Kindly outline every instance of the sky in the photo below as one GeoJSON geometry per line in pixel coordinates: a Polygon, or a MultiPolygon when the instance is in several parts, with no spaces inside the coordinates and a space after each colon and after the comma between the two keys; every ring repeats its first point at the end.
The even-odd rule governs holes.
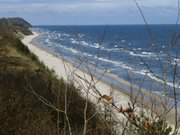
{"type": "MultiPolygon", "coordinates": [[[[98,25],[103,24],[107,25],[114,24],[144,24],[143,20],[135,4],[134,0],[0,0],[0,17],[22,17],[34,25],[98,25]]],[[[178,0],[137,0],[149,24],[174,24],[177,17],[178,0]]]]}

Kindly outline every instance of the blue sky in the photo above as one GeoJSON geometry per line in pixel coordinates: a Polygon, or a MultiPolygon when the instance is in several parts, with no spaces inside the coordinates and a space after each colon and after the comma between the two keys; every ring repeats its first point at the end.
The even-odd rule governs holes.
{"type": "MultiPolygon", "coordinates": [[[[83,25],[100,24],[142,24],[143,22],[141,17],[133,0],[0,0],[0,17],[13,17],[18,16],[24,18],[30,22],[35,25],[44,25],[48,24],[63,25],[78,25],[85,24],[83,25]]],[[[146,17],[148,22],[152,24],[171,24],[175,22],[177,14],[177,0],[137,0],[143,11],[146,17]]]]}

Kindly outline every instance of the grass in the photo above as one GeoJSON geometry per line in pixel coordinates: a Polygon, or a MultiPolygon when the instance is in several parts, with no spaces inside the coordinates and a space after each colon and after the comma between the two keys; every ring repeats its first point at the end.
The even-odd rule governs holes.
{"type": "MultiPolygon", "coordinates": [[[[28,49],[28,48],[23,45],[19,39],[10,37],[5,37],[0,40],[0,107],[0,135],[36,135],[34,134],[42,135],[54,135],[58,134],[57,129],[57,112],[44,104],[32,93],[31,88],[39,95],[45,98],[51,103],[55,106],[59,105],[59,109],[64,110],[65,106],[64,107],[65,90],[67,87],[67,114],[69,118],[72,129],[73,135],[78,135],[82,133],[83,129],[84,120],[83,116],[85,103],[85,99],[80,96],[81,95],[80,90],[76,89],[71,83],[68,83],[61,79],[59,80],[54,73],[45,67],[42,63],[38,61],[37,57],[32,54],[28,49]]],[[[88,128],[87,135],[108,135],[112,134],[110,127],[107,121],[100,115],[96,115],[88,124],[88,128]]],[[[64,113],[59,113],[59,119],[60,123],[59,124],[60,134],[64,134],[65,130],[69,135],[64,113]]],[[[88,107],[87,116],[89,117],[93,115],[96,110],[94,105],[88,101],[88,107]]]]}

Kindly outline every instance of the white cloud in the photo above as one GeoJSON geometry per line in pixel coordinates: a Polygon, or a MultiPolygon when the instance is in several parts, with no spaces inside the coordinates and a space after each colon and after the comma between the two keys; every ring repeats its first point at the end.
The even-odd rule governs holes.
{"type": "Polygon", "coordinates": [[[136,0],[138,1],[140,5],[150,7],[177,7],[178,1],[179,0],[136,0]]]}
{"type": "Polygon", "coordinates": [[[12,12],[14,11],[19,12],[53,12],[57,12],[62,13],[67,12],[71,13],[70,12],[74,13],[75,12],[89,12],[104,11],[112,9],[113,10],[122,10],[123,7],[124,9],[124,5],[112,3],[101,3],[95,2],[97,3],[69,3],[71,4],[63,3],[41,3],[23,4],[25,3],[17,4],[1,4],[0,7],[0,11],[3,12],[7,12],[5,11],[12,12]],[[121,8],[121,9],[118,8],[122,7],[121,8]]]}
{"type": "MultiPolygon", "coordinates": [[[[22,14],[28,18],[28,16],[32,18],[38,14],[41,15],[39,14],[46,16],[51,15],[53,18],[52,14],[58,16],[63,19],[65,18],[69,18],[73,16],[83,16],[91,18],[100,19],[103,21],[103,17],[106,18],[110,18],[112,19],[108,19],[113,21],[112,18],[117,21],[117,17],[122,23],[125,20],[130,20],[133,18],[137,19],[136,23],[137,22],[142,20],[135,5],[134,0],[0,0],[0,12],[1,16],[6,15],[17,15],[15,16],[22,15],[22,14]]],[[[146,17],[150,17],[149,20],[159,20],[156,18],[167,17],[172,16],[176,16],[177,4],[177,0],[137,0],[142,8],[143,12],[144,12],[146,17]]]]}

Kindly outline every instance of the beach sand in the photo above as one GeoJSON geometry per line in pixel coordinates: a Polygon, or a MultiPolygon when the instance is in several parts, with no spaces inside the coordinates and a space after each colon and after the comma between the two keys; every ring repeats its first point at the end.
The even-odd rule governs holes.
{"type": "MultiPolygon", "coordinates": [[[[58,78],[62,78],[66,80],[68,80],[70,77],[70,80],[74,80],[74,82],[75,86],[86,91],[85,89],[88,87],[86,81],[91,82],[91,76],[88,74],[84,72],[83,72],[75,67],[70,63],[69,63],[61,58],[54,55],[42,49],[37,47],[36,45],[32,44],[32,40],[38,36],[39,34],[34,32],[33,35],[27,36],[26,35],[22,41],[29,49],[29,50],[37,56],[41,62],[43,62],[49,69],[54,70],[58,78]],[[80,79],[80,78],[84,78],[85,80],[80,79]],[[79,77],[76,76],[81,76],[79,77]]],[[[128,95],[125,94],[116,89],[112,89],[111,86],[99,80],[96,80],[96,78],[94,78],[94,82],[99,81],[95,84],[97,89],[102,95],[106,95],[110,96],[110,94],[113,98],[114,103],[116,103],[116,105],[120,107],[121,105],[123,106],[127,106],[129,101],[129,99],[128,95]]],[[[97,104],[100,96],[91,90],[90,89],[89,99],[92,103],[97,104]]]]}
{"type": "MultiPolygon", "coordinates": [[[[82,91],[82,96],[86,97],[85,96],[87,91],[87,82],[85,81],[91,82],[91,77],[89,74],[82,71],[73,66],[71,63],[69,63],[61,58],[54,55],[38,47],[32,43],[32,40],[38,36],[39,34],[34,32],[33,35],[23,37],[25,38],[21,40],[30,50],[33,53],[38,57],[40,61],[44,63],[48,68],[54,70],[58,78],[62,78],[66,80],[73,80],[74,84],[76,87],[81,89],[82,91]]],[[[97,84],[95,85],[98,91],[103,95],[108,95],[113,97],[113,100],[115,104],[119,107],[121,106],[126,107],[128,106],[128,103],[130,100],[129,96],[121,91],[121,90],[113,88],[111,86],[104,82],[100,80],[99,79],[97,84]]],[[[89,92],[89,97],[88,99],[93,103],[97,105],[98,104],[98,100],[100,96],[95,92],[91,89],[89,92]]],[[[124,116],[115,109],[113,111],[114,116],[118,118],[119,121],[123,122],[124,120],[124,116]]],[[[169,123],[173,123],[172,119],[174,119],[174,113],[170,113],[169,119],[171,122],[169,123]]],[[[96,80],[98,79],[94,78],[94,82],[98,81],[96,80]]]]}

